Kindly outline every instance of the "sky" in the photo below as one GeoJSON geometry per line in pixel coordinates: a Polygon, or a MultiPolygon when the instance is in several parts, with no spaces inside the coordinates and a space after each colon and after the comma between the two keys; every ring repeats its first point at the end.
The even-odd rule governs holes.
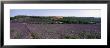
{"type": "Polygon", "coordinates": [[[35,16],[69,16],[82,17],[100,17],[100,10],[96,9],[11,9],[10,12],[10,16],[13,17],[17,15],[22,15],[35,16]]]}

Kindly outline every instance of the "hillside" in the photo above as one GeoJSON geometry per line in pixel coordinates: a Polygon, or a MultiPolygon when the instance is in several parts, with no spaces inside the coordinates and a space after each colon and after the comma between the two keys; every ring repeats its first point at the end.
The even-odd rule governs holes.
{"type": "Polygon", "coordinates": [[[13,17],[10,17],[11,22],[15,22],[24,23],[28,23],[41,24],[92,24],[101,23],[101,18],[89,17],[70,17],[56,16],[47,16],[49,17],[41,16],[17,16],[13,17]]]}

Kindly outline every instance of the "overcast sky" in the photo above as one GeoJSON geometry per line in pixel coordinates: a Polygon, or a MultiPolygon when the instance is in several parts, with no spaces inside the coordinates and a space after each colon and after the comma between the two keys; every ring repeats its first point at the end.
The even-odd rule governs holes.
{"type": "Polygon", "coordinates": [[[100,17],[100,10],[96,9],[98,10],[92,9],[94,10],[90,9],[85,10],[83,9],[12,9],[11,8],[10,13],[11,18],[12,16],[21,15],[35,16],[70,16],[83,17],[100,17]]]}

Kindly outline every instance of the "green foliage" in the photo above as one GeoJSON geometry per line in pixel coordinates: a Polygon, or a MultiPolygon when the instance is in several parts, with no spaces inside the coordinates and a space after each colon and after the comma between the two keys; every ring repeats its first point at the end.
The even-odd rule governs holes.
{"type": "Polygon", "coordinates": [[[64,39],[79,39],[79,37],[77,36],[64,36],[64,39]]]}
{"type": "Polygon", "coordinates": [[[16,18],[14,17],[10,17],[10,20],[14,20],[16,18]]]}
{"type": "Polygon", "coordinates": [[[82,32],[80,33],[79,34],[80,38],[87,39],[85,38],[90,39],[100,39],[102,37],[100,35],[102,34],[99,32],[82,32]]]}
{"type": "Polygon", "coordinates": [[[76,35],[77,34],[73,35],[69,36],[68,34],[68,36],[64,36],[64,39],[101,39],[101,33],[99,32],[81,32],[79,33],[76,35]]]}
{"type": "Polygon", "coordinates": [[[38,39],[39,38],[37,33],[35,32],[31,32],[31,35],[32,39],[38,39]]]}
{"type": "Polygon", "coordinates": [[[60,20],[58,20],[66,24],[66,23],[73,24],[71,23],[76,24],[91,24],[100,23],[100,17],[99,19],[93,18],[93,19],[90,17],[86,18],[82,17],[66,17],[64,18],[60,20]]]}
{"type": "Polygon", "coordinates": [[[17,19],[21,18],[25,20],[25,22],[38,22],[52,24],[56,24],[54,23],[59,24],[92,24],[101,23],[101,18],[87,17],[64,17],[61,19],[57,20],[53,20],[52,17],[48,17],[38,16],[29,16],[21,15],[17,15],[19,16],[11,17],[10,16],[10,20],[17,19]],[[61,22],[63,23],[60,23],[61,22]]]}

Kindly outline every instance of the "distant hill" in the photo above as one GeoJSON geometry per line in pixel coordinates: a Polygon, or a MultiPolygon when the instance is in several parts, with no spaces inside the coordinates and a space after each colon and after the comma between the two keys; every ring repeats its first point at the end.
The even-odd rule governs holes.
{"type": "Polygon", "coordinates": [[[45,16],[31,16],[21,15],[17,15],[19,16],[11,17],[10,18],[11,22],[15,22],[24,23],[28,23],[41,24],[92,24],[101,23],[101,18],[89,17],[70,17],[56,16],[47,16],[49,17],[45,16]]]}

